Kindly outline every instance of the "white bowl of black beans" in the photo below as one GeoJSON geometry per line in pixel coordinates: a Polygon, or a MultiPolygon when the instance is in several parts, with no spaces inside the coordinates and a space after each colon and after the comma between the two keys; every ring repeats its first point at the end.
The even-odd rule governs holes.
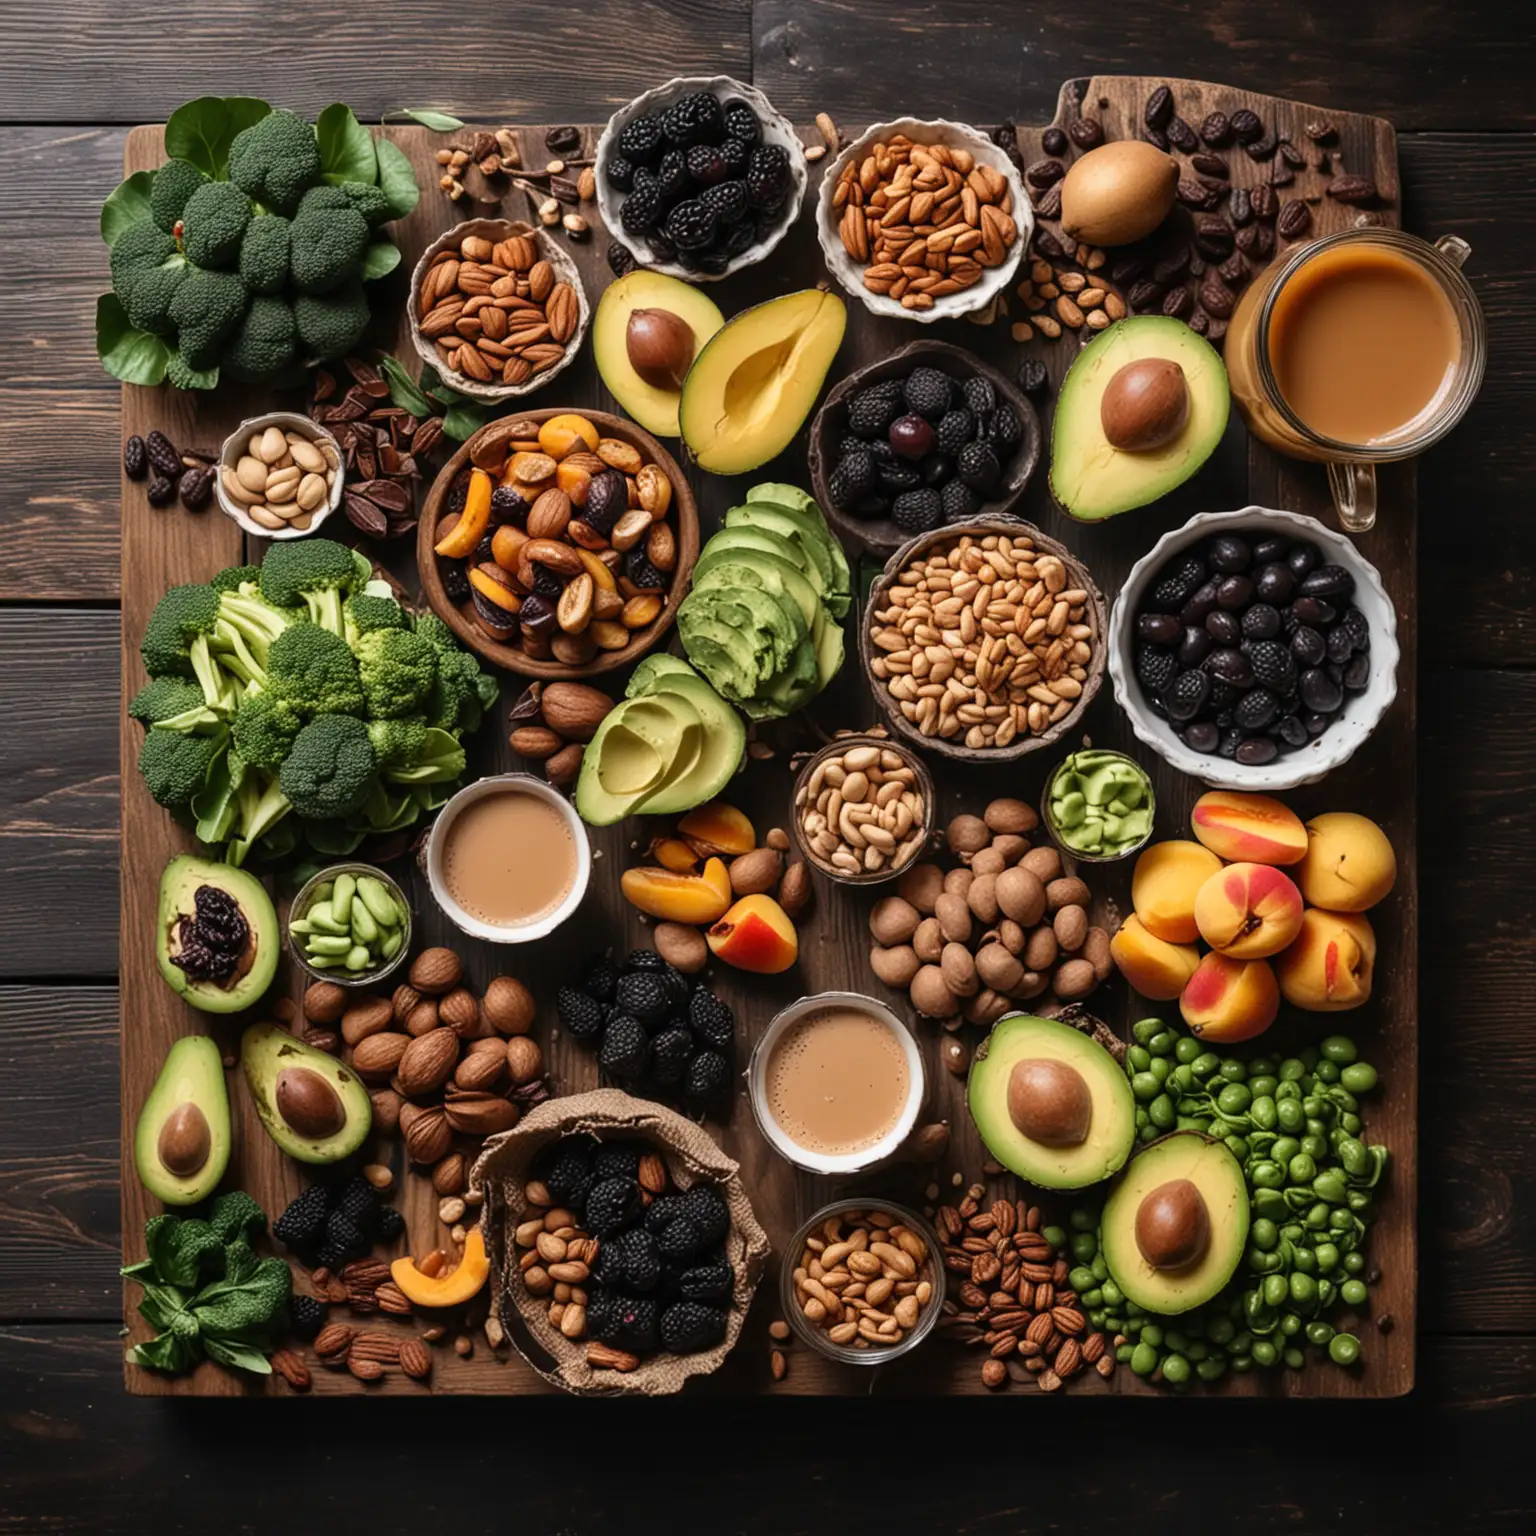
{"type": "Polygon", "coordinates": [[[1350,540],[1301,514],[1253,506],[1236,511],[1200,514],[1165,536],[1132,568],[1111,611],[1108,664],[1115,695],[1137,738],[1179,770],[1215,787],[1260,792],[1282,791],[1319,780],[1351,757],[1374,729],[1396,696],[1396,615],[1377,572],[1350,540]]]}

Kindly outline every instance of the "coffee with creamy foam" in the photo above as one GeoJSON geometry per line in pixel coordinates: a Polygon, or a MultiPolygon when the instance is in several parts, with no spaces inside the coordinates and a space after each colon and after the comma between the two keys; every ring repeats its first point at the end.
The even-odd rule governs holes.
{"type": "Polygon", "coordinates": [[[484,795],[463,807],[446,831],[442,862],[442,879],[449,895],[470,917],[497,927],[516,928],[548,916],[566,899],[576,879],[578,858],[570,827],[558,810],[540,797],[514,788],[484,795]]]}
{"type": "Polygon", "coordinates": [[[773,1046],[765,1069],[764,1092],[767,1110],[787,1138],[808,1153],[824,1157],[842,1157],[872,1148],[891,1134],[900,1122],[913,1088],[904,1046],[889,1023],[851,1006],[835,1005],[814,1011],[787,1028],[773,1046]]]}

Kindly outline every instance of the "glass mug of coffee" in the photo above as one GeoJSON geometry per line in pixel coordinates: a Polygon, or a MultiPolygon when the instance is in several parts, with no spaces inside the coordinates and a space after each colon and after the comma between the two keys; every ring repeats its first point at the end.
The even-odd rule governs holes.
{"type": "Polygon", "coordinates": [[[1363,225],[1301,245],[1261,274],[1242,297],[1230,321],[1225,354],[1234,399],[1251,432],[1282,454],[1325,463],[1341,526],[1353,534],[1371,529],[1377,514],[1376,465],[1414,456],[1445,436],[1460,420],[1479,389],[1485,367],[1486,340],[1481,308],[1461,269],[1471,250],[1465,242],[1451,235],[1433,244],[1400,231],[1363,225]]]}

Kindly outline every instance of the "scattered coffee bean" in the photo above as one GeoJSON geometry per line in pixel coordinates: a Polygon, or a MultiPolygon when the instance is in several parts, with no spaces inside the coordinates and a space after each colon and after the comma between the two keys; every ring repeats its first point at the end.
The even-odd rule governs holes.
{"type": "Polygon", "coordinates": [[[1176,116],[1168,123],[1166,131],[1171,144],[1183,153],[1192,154],[1199,148],[1199,141],[1195,132],[1182,118],[1176,116]]]}
{"type": "Polygon", "coordinates": [[[1312,221],[1311,211],[1306,203],[1298,199],[1294,199],[1285,203],[1280,212],[1277,223],[1277,232],[1283,239],[1292,240],[1300,238],[1309,231],[1312,221]]]}
{"type": "Polygon", "coordinates": [[[1164,315],[1174,318],[1182,318],[1190,312],[1193,302],[1190,291],[1186,286],[1181,285],[1170,290],[1162,301],[1161,310],[1164,315]]]}
{"type": "Polygon", "coordinates": [[[1068,147],[1068,139],[1065,131],[1054,125],[1046,129],[1042,137],[1042,148],[1047,155],[1054,156],[1060,156],[1066,154],[1068,147]]]}
{"type": "Polygon", "coordinates": [[[549,128],[545,137],[546,148],[551,155],[567,156],[579,153],[582,146],[581,130],[571,124],[549,128]]]}
{"type": "Polygon", "coordinates": [[[1166,128],[1174,114],[1174,103],[1171,90],[1166,84],[1155,89],[1148,98],[1144,108],[1143,121],[1148,129],[1159,130],[1166,128]]]}
{"type": "Polygon", "coordinates": [[[1065,166],[1057,159],[1043,159],[1028,166],[1024,174],[1027,182],[1034,187],[1045,188],[1062,179],[1065,175],[1065,166]]]}
{"type": "Polygon", "coordinates": [[[1145,141],[1153,144],[1166,153],[1170,147],[1170,142],[1166,134],[1158,129],[1148,128],[1144,130],[1142,137],[1145,141]]]}
{"type": "Polygon", "coordinates": [[[1232,190],[1228,202],[1227,215],[1233,226],[1240,227],[1249,223],[1253,216],[1250,194],[1246,189],[1239,187],[1232,190]]]}
{"type": "Polygon", "coordinates": [[[1379,194],[1374,180],[1354,174],[1343,174],[1335,177],[1326,189],[1328,196],[1346,204],[1361,205],[1375,201],[1379,194]]]}
{"type": "Polygon", "coordinates": [[[1303,129],[1306,137],[1315,143],[1323,143],[1331,141],[1336,136],[1336,131],[1332,123],[1325,120],[1314,120],[1308,122],[1303,129]]]}
{"type": "Polygon", "coordinates": [[[1277,161],[1272,168],[1269,177],[1269,182],[1272,186],[1281,187],[1293,184],[1295,179],[1295,174],[1290,168],[1277,161]]]}
{"type": "Polygon", "coordinates": [[[1276,154],[1279,140],[1272,130],[1265,133],[1255,140],[1244,144],[1245,152],[1256,162],[1268,161],[1276,154]]]}
{"type": "Polygon", "coordinates": [[[1213,112],[1204,119],[1199,131],[1200,138],[1208,145],[1219,148],[1229,142],[1232,135],[1230,119],[1223,112],[1213,112]]]}
{"type": "Polygon", "coordinates": [[[1262,122],[1255,113],[1247,109],[1241,109],[1231,116],[1230,124],[1231,130],[1240,143],[1246,144],[1256,141],[1263,136],[1264,130],[1262,122]]]}
{"type": "Polygon", "coordinates": [[[1229,169],[1227,163],[1221,156],[1204,152],[1191,154],[1191,165],[1198,172],[1204,175],[1224,180],[1229,179],[1229,169]]]}
{"type": "Polygon", "coordinates": [[[1250,195],[1252,210],[1255,217],[1266,222],[1274,219],[1278,213],[1279,200],[1272,188],[1261,185],[1251,190],[1250,195]]]}
{"type": "Polygon", "coordinates": [[[1278,151],[1281,159],[1289,166],[1294,169],[1301,169],[1306,163],[1306,158],[1304,153],[1288,140],[1281,139],[1278,145],[1278,151]]]}
{"type": "Polygon", "coordinates": [[[1104,135],[1101,123],[1095,118],[1078,117],[1069,125],[1068,134],[1074,144],[1083,149],[1094,149],[1104,142],[1104,135]]]}

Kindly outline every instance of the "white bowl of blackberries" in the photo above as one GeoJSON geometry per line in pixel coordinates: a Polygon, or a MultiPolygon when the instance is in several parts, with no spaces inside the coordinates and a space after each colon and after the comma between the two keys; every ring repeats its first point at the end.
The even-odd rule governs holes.
{"type": "Polygon", "coordinates": [[[1310,517],[1253,506],[1240,511],[1199,515],[1161,539],[1132,569],[1112,610],[1108,664],[1116,697],[1138,738],[1180,770],[1215,786],[1275,792],[1315,781],[1350,758],[1370,734],[1396,695],[1396,617],[1378,574],[1351,542],[1310,517]]]}
{"type": "Polygon", "coordinates": [[[760,91],[729,76],[677,78],[636,98],[612,116],[597,145],[595,170],[599,211],[613,239],[644,267],[685,280],[715,281],[763,259],[776,247],[798,216],[807,181],[803,147],[794,130],[760,91]]]}

